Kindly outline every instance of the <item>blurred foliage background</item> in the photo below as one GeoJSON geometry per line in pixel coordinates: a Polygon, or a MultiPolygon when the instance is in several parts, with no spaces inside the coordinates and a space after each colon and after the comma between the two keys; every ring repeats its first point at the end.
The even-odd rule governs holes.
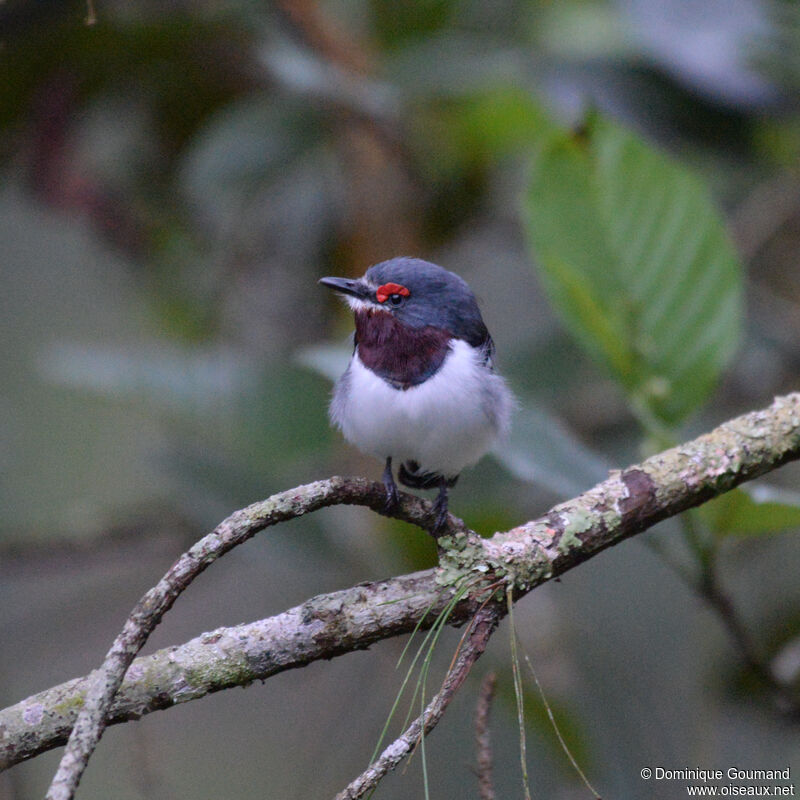
{"type": "MultiPolygon", "coordinates": [[[[486,535],[530,518],[617,468],[796,388],[800,357],[800,60],[800,11],[790,0],[497,0],[278,0],[274,2],[83,2],[8,0],[0,6],[1,315],[0,358],[0,702],[4,705],[96,667],[131,606],[182,549],[234,509],[287,487],[339,472],[379,476],[380,466],[349,448],[327,425],[328,379],[348,350],[349,313],[315,283],[323,275],[360,275],[369,264],[401,253],[426,257],[460,273],[475,289],[521,407],[510,445],[463,476],[451,499],[453,510],[486,535]]],[[[514,618],[571,747],[603,797],[675,797],[673,784],[641,784],[640,768],[800,768],[796,694],[800,673],[800,551],[796,468],[787,467],[759,486],[626,543],[524,599],[514,618]]],[[[403,676],[394,666],[404,642],[390,643],[108,730],[81,788],[83,798],[236,797],[330,797],[365,767],[403,676]]],[[[149,651],[210,629],[274,614],[315,594],[435,563],[435,549],[426,534],[357,509],[339,507],[273,530],[227,556],[186,593],[148,644],[149,651]]],[[[475,796],[471,719],[476,683],[489,666],[499,670],[499,696],[493,718],[498,796],[522,797],[509,652],[501,632],[426,748],[433,797],[475,796]]],[[[532,686],[527,684],[529,772],[538,797],[588,797],[561,752],[532,686]]],[[[0,799],[23,800],[42,795],[59,757],[56,751],[0,775],[0,799]]],[[[378,797],[422,797],[419,759],[380,786],[378,797]]],[[[450,630],[437,652],[438,675],[444,672],[460,634],[450,630]]]]}

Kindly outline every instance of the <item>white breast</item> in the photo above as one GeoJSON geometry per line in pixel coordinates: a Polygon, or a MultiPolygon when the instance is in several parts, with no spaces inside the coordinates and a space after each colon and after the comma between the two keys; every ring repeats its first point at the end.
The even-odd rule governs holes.
{"type": "Polygon", "coordinates": [[[347,440],[363,451],[382,459],[392,456],[396,463],[414,459],[423,470],[454,478],[465,466],[476,463],[508,428],[513,401],[503,379],[484,365],[482,352],[461,340],[452,340],[450,351],[438,372],[423,383],[406,390],[396,389],[363,365],[356,351],[348,369],[336,385],[330,411],[332,420],[342,431],[347,440]]]}

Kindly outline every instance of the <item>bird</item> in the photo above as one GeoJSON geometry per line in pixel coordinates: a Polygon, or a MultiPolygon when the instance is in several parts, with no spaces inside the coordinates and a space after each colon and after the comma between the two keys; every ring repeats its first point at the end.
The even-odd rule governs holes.
{"type": "Polygon", "coordinates": [[[433,505],[431,533],[437,538],[445,529],[448,515],[449,493],[464,468],[477,462],[498,441],[508,435],[515,399],[504,378],[493,367],[495,347],[471,289],[460,276],[427,260],[403,256],[372,265],[361,278],[324,277],[318,282],[340,294],[355,314],[354,348],[347,368],[335,384],[329,409],[330,420],[352,445],[384,462],[382,478],[386,494],[385,511],[390,512],[400,501],[391,463],[398,464],[398,481],[411,489],[439,489],[433,505]]]}

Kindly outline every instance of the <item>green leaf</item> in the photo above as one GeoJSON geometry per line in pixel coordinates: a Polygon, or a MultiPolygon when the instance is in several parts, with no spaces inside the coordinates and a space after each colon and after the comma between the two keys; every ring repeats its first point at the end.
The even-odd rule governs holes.
{"type": "Polygon", "coordinates": [[[696,176],[621,127],[595,116],[580,133],[558,132],[547,138],[535,160],[524,211],[529,238],[549,297],[572,333],[593,357],[605,365],[623,387],[635,409],[642,409],[666,425],[677,424],[707,398],[738,343],[742,313],[741,265],[707,189],[696,176]]]}
{"type": "Polygon", "coordinates": [[[703,505],[699,510],[702,518],[716,536],[754,536],[771,533],[793,528],[800,528],[800,494],[795,493],[765,484],[752,484],[728,492],[703,505]]]}
{"type": "Polygon", "coordinates": [[[579,494],[607,477],[609,466],[603,459],[580,442],[560,421],[541,409],[525,406],[514,415],[511,435],[508,440],[494,449],[494,455],[514,476],[522,480],[542,486],[559,496],[567,498],[579,494]]]}
{"type": "Polygon", "coordinates": [[[429,98],[417,106],[410,121],[415,149],[424,161],[425,168],[438,178],[462,176],[464,172],[493,163],[510,155],[527,152],[532,142],[554,127],[530,93],[512,85],[500,84],[429,98]]]}
{"type": "Polygon", "coordinates": [[[387,48],[395,47],[409,40],[424,39],[447,27],[450,18],[457,12],[457,4],[452,0],[418,0],[412,3],[389,0],[370,0],[366,7],[370,17],[372,31],[387,48]]]}

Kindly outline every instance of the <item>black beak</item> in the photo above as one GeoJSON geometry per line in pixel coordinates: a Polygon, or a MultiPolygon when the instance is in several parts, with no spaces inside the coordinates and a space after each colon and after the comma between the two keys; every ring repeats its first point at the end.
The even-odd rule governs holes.
{"type": "Polygon", "coordinates": [[[369,299],[372,295],[372,290],[358,279],[350,279],[334,277],[324,277],[319,280],[319,283],[341,293],[353,296],[360,299],[369,299]]]}

